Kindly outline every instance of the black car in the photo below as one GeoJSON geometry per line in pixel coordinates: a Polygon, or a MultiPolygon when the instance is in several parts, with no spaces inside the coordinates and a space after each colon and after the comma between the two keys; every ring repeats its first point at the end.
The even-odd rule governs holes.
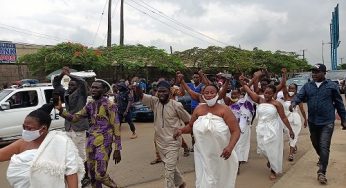
{"type": "Polygon", "coordinates": [[[131,115],[133,120],[139,122],[153,122],[154,120],[154,114],[152,110],[148,107],[142,103],[140,102],[136,102],[132,104],[131,109],[131,115]]]}

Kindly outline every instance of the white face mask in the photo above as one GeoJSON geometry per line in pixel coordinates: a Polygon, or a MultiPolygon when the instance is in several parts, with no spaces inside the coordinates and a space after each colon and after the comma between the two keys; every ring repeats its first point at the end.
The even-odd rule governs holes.
{"type": "Polygon", "coordinates": [[[219,96],[218,97],[218,93],[215,97],[209,100],[205,99],[204,95],[203,98],[209,107],[214,106],[215,105],[217,101],[219,96]]]}
{"type": "Polygon", "coordinates": [[[39,132],[42,128],[41,129],[33,131],[23,130],[22,133],[22,139],[27,142],[29,142],[35,140],[41,136],[40,132],[39,132]]]}
{"type": "Polygon", "coordinates": [[[289,97],[290,96],[292,96],[296,93],[294,92],[288,92],[289,97]]]}

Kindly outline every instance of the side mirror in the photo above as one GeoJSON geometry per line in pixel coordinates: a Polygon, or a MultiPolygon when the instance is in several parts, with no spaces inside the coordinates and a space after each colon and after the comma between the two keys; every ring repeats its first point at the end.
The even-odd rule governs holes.
{"type": "Polygon", "coordinates": [[[2,110],[9,110],[10,108],[10,103],[8,102],[4,102],[0,104],[1,111],[2,110]]]}

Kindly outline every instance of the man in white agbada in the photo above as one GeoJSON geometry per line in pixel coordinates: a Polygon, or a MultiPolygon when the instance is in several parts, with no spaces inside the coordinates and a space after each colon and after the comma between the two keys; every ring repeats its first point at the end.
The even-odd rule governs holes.
{"type": "Polygon", "coordinates": [[[217,104],[218,94],[218,87],[213,85],[208,85],[203,89],[202,94],[206,103],[200,104],[194,111],[189,125],[177,130],[174,137],[178,139],[181,134],[188,134],[193,130],[195,136],[196,142],[194,146],[194,153],[196,177],[196,188],[234,188],[238,167],[238,161],[236,153],[233,150],[240,136],[240,131],[238,123],[235,117],[227,105],[217,104]]]}
{"type": "Polygon", "coordinates": [[[170,83],[166,81],[160,81],[157,86],[157,97],[149,95],[144,94],[137,88],[136,92],[141,96],[142,103],[152,109],[154,113],[154,118],[155,140],[159,154],[161,158],[164,163],[165,173],[165,188],[185,188],[186,184],[184,181],[182,176],[177,167],[179,152],[182,142],[181,138],[177,140],[173,138],[174,131],[182,126],[181,122],[188,123],[190,119],[189,113],[184,109],[182,104],[174,100],[170,99],[170,83]]]}
{"type": "Polygon", "coordinates": [[[257,109],[258,123],[256,128],[257,138],[257,145],[258,152],[262,154],[266,157],[268,161],[267,165],[271,170],[270,180],[276,179],[278,173],[282,173],[283,149],[283,129],[281,121],[280,123],[280,118],[285,125],[288,129],[291,138],[294,139],[294,133],[286,116],[285,115],[283,107],[281,103],[273,98],[277,88],[273,85],[268,85],[264,92],[264,99],[250,89],[246,84],[242,75],[239,80],[244,89],[249,95],[253,101],[259,104],[257,109]]]}
{"type": "Polygon", "coordinates": [[[22,138],[5,147],[0,149],[0,161],[6,161],[10,160],[9,166],[7,172],[7,178],[10,185],[15,188],[37,188],[41,187],[58,188],[74,188],[81,187],[80,181],[84,173],[84,167],[82,159],[78,156],[78,151],[71,139],[67,137],[66,133],[59,131],[48,131],[51,121],[49,113],[53,108],[53,104],[46,104],[39,109],[32,112],[24,119],[22,138]]]}

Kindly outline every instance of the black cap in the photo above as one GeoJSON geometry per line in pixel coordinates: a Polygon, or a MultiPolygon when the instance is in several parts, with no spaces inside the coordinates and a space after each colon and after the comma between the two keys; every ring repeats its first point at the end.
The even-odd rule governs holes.
{"type": "Polygon", "coordinates": [[[164,80],[160,81],[157,85],[157,88],[163,87],[169,89],[170,87],[170,83],[164,80]]]}
{"type": "Polygon", "coordinates": [[[326,66],[323,64],[316,64],[309,70],[316,70],[317,71],[326,72],[326,66]]]}

